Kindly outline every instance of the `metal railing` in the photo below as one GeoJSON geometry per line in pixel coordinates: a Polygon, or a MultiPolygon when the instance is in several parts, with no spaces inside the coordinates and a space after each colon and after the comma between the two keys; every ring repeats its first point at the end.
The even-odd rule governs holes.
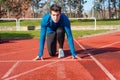
{"type": "MultiPolygon", "coordinates": [[[[22,20],[41,20],[43,18],[22,18],[18,19],[14,18],[0,18],[0,20],[15,20],[16,22],[16,31],[21,31],[21,25],[20,24],[22,20]]],[[[96,18],[92,17],[93,18],[68,18],[71,20],[76,20],[80,19],[84,20],[85,19],[94,20],[94,28],[92,29],[96,30],[96,18]]]]}

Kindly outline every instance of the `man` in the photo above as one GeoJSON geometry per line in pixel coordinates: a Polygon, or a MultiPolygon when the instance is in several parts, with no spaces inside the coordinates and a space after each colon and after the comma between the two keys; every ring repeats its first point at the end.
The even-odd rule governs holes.
{"type": "Polygon", "coordinates": [[[55,56],[56,52],[56,48],[57,42],[58,40],[59,46],[59,51],[58,49],[59,55],[58,53],[58,58],[60,58],[64,57],[63,44],[64,44],[65,34],[66,33],[68,40],[68,41],[72,55],[73,58],[76,58],[76,53],[74,47],[73,38],[70,26],[70,22],[68,18],[65,14],[61,13],[61,7],[55,4],[53,4],[50,8],[50,13],[46,14],[43,18],[41,24],[41,31],[40,38],[41,36],[40,41],[40,50],[38,56],[34,59],[39,60],[43,60],[43,56],[42,58],[43,54],[44,46],[46,35],[47,33],[47,45],[48,51],[50,55],[51,56],[55,56]]]}

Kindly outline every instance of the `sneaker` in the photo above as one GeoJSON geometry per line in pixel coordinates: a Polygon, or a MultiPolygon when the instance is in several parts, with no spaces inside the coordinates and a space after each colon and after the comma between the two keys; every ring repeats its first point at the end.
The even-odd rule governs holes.
{"type": "Polygon", "coordinates": [[[59,49],[58,59],[59,58],[63,58],[64,57],[64,53],[63,49],[59,49]]]}

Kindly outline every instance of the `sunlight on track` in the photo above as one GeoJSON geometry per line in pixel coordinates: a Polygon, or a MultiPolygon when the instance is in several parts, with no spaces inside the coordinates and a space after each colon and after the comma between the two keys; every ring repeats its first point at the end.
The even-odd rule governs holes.
{"type": "Polygon", "coordinates": [[[22,53],[23,52],[36,50],[39,48],[31,48],[33,49],[30,48],[28,49],[24,49],[17,51],[9,52],[0,54],[0,56],[5,56],[13,54],[22,53]]]}
{"type": "MultiPolygon", "coordinates": [[[[68,56],[69,57],[63,58],[63,59],[59,59],[59,60],[38,60],[38,61],[34,61],[34,60],[8,60],[8,61],[0,61],[0,62],[15,62],[18,61],[20,63],[20,62],[44,62],[44,61],[53,61],[51,62],[42,66],[37,67],[27,71],[23,72],[10,77],[8,77],[7,76],[4,78],[4,75],[3,78],[4,78],[4,80],[10,80],[35,71],[43,68],[53,64],[52,65],[58,62],[60,62],[60,61],[76,61],[80,59],[67,59],[70,58],[71,56],[68,56]],[[7,78],[6,78],[7,77],[7,78]]],[[[13,66],[17,65],[18,63],[15,64],[15,65],[13,65],[13,66]]],[[[14,67],[13,67],[14,68],[14,67]]],[[[7,73],[6,73],[7,74],[7,73]]]]}
{"type": "MultiPolygon", "coordinates": [[[[92,55],[90,52],[87,52],[87,53],[94,61],[101,69],[110,79],[111,80],[116,80],[116,79],[104,66],[93,56],[92,55]]],[[[75,38],[74,40],[82,49],[86,51],[86,48],[79,43],[75,38]]],[[[119,42],[115,42],[104,46],[101,47],[104,47],[111,46],[112,45],[120,42],[119,40],[119,42]]]]}
{"type": "MultiPolygon", "coordinates": [[[[104,73],[111,79],[109,80],[116,80],[116,78],[102,65],[90,52],[86,50],[86,48],[82,45],[75,39],[73,40],[78,44],[76,45],[80,45],[78,46],[83,49],[85,53],[86,52],[90,57],[90,59],[84,59],[78,56],[77,55],[77,59],[72,59],[72,57],[70,56],[64,58],[57,60],[59,59],[50,60],[52,59],[48,60],[50,59],[46,60],[48,59],[44,60],[36,60],[38,61],[30,60],[0,60],[1,63],[8,62],[15,62],[15,64],[13,64],[13,66],[3,75],[2,79],[7,80],[18,78],[21,76],[23,76],[29,73],[31,73],[37,70],[39,70],[50,65],[55,64],[58,62],[65,61],[65,62],[70,61],[70,62],[73,61],[80,61],[85,60],[83,61],[87,60],[85,61],[89,60],[87,61],[91,60],[94,61],[97,65],[98,66],[99,66],[104,73]],[[50,63],[37,67],[34,68],[24,72],[22,72],[18,74],[12,75],[14,76],[9,76],[13,71],[19,63],[24,63],[25,62],[50,62],[50,63]]],[[[120,41],[119,41],[109,44],[103,46],[98,48],[98,49],[101,48],[107,47],[120,43],[120,41]]],[[[57,70],[64,70],[62,67],[57,70]]],[[[58,75],[60,74],[62,73],[58,73],[58,75]]],[[[94,50],[95,49],[91,50],[94,51],[94,50]]],[[[10,54],[5,54],[8,55],[10,54]]],[[[13,54],[15,54],[14,52],[13,54]]],[[[65,75],[64,76],[65,78],[65,75]]]]}
{"type": "Polygon", "coordinates": [[[8,71],[2,78],[3,79],[9,76],[12,72],[17,66],[19,63],[19,61],[17,61],[8,71]]]}

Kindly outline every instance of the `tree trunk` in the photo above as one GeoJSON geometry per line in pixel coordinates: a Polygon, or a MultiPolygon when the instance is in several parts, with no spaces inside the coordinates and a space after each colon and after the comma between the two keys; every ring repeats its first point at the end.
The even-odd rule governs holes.
{"type": "Polygon", "coordinates": [[[71,17],[71,12],[72,14],[71,9],[71,0],[68,0],[68,2],[70,9],[70,13],[69,17],[71,17]]]}
{"type": "Polygon", "coordinates": [[[119,20],[120,18],[120,0],[119,1],[119,14],[118,12],[119,16],[119,20]]]}
{"type": "Polygon", "coordinates": [[[108,0],[109,8],[109,19],[111,19],[111,11],[110,4],[110,0],[108,0]]]}
{"type": "Polygon", "coordinates": [[[0,7],[0,19],[2,15],[1,14],[1,4],[0,7]]]}
{"type": "Polygon", "coordinates": [[[115,11],[114,10],[115,16],[114,14],[116,20],[117,18],[117,13],[116,4],[116,0],[114,0],[113,3],[115,11]]]}

